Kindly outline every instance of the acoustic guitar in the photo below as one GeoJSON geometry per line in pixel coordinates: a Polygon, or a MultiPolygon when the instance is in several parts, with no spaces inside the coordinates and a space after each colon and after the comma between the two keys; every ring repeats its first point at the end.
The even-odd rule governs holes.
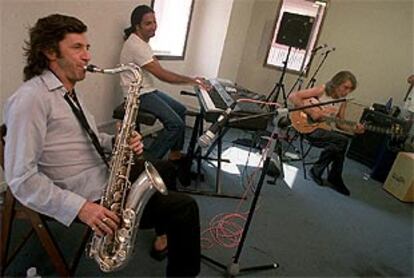
{"type": "MultiPolygon", "coordinates": [[[[342,119],[335,117],[324,117],[322,121],[314,121],[309,115],[302,111],[295,111],[290,113],[290,118],[292,125],[299,133],[306,134],[310,133],[319,128],[328,130],[332,130],[336,124],[342,125],[346,125],[351,127],[355,127],[358,123],[351,121],[342,119]]],[[[373,126],[363,122],[365,130],[371,131],[377,133],[388,134],[394,139],[398,137],[403,136],[404,130],[402,126],[398,124],[393,124],[389,127],[385,128],[386,127],[373,126]]]]}

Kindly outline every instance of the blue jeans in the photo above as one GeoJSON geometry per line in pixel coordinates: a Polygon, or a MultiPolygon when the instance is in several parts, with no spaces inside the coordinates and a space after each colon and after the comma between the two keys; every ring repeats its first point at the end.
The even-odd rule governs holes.
{"type": "Polygon", "coordinates": [[[164,128],[161,133],[151,145],[147,151],[151,158],[161,159],[169,150],[174,151],[180,151],[183,149],[185,132],[185,121],[186,107],[182,104],[163,92],[157,90],[153,92],[144,94],[140,96],[140,108],[149,112],[155,115],[158,120],[163,124],[164,128]]]}

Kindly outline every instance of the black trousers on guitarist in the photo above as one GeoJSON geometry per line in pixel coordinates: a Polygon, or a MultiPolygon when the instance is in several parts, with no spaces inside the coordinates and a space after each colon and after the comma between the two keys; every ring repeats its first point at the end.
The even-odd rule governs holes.
{"type": "Polygon", "coordinates": [[[306,139],[313,145],[319,148],[323,148],[318,160],[312,167],[310,172],[313,178],[319,185],[323,185],[322,176],[325,169],[330,166],[327,180],[333,187],[337,191],[345,195],[350,195],[349,191],[345,185],[342,178],[342,173],[345,156],[349,140],[346,136],[334,131],[330,131],[323,129],[317,129],[309,134],[305,135],[306,139]]]}

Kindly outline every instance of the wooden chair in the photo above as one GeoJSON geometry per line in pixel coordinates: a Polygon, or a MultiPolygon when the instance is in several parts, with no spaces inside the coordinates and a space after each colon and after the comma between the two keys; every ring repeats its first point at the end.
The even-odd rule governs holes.
{"type": "Polygon", "coordinates": [[[304,179],[307,179],[307,166],[315,164],[316,160],[316,159],[311,160],[307,160],[307,158],[309,154],[314,147],[311,143],[307,141],[303,133],[297,133],[300,135],[298,136],[299,142],[299,147],[300,157],[302,164],[304,179]]]}
{"type": "MultiPolygon", "coordinates": [[[[4,194],[4,202],[2,207],[0,206],[1,225],[0,236],[0,276],[4,275],[6,269],[33,233],[35,233],[40,241],[44,249],[47,253],[56,271],[59,276],[68,277],[73,275],[81,257],[91,233],[91,231],[87,225],[83,232],[81,246],[75,251],[75,256],[70,263],[65,262],[63,255],[50,231],[49,224],[50,221],[56,221],[46,216],[40,214],[20,204],[14,197],[8,188],[4,194]],[[13,251],[9,253],[9,247],[12,234],[12,223],[17,219],[29,222],[31,228],[23,237],[21,241],[13,251]]],[[[1,132],[0,159],[2,169],[4,165],[4,138],[6,131],[5,124],[0,127],[1,132]]]]}

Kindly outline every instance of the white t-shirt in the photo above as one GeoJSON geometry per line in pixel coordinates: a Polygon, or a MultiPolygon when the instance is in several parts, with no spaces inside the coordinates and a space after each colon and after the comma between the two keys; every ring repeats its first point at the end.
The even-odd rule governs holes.
{"type": "MultiPolygon", "coordinates": [[[[140,38],[133,32],[124,43],[120,56],[120,64],[134,63],[141,67],[153,61],[154,54],[149,44],[144,41],[140,38]]],[[[142,88],[140,94],[148,93],[157,90],[155,89],[152,74],[142,68],[143,77],[143,81],[142,88]]],[[[124,96],[126,96],[128,91],[129,86],[133,78],[132,72],[127,71],[120,73],[120,83],[124,96]]]]}
{"type": "MultiPolygon", "coordinates": [[[[334,117],[338,114],[341,103],[339,102],[335,103],[334,103],[322,106],[320,107],[327,108],[332,108],[336,109],[336,112],[333,112],[329,115],[333,117],[334,117]]],[[[326,90],[323,95],[318,98],[319,102],[326,102],[335,100],[337,100],[327,95],[326,90]]]]}
{"type": "Polygon", "coordinates": [[[410,91],[404,104],[404,109],[408,110],[409,111],[414,113],[414,86],[413,86],[410,91]]]}

